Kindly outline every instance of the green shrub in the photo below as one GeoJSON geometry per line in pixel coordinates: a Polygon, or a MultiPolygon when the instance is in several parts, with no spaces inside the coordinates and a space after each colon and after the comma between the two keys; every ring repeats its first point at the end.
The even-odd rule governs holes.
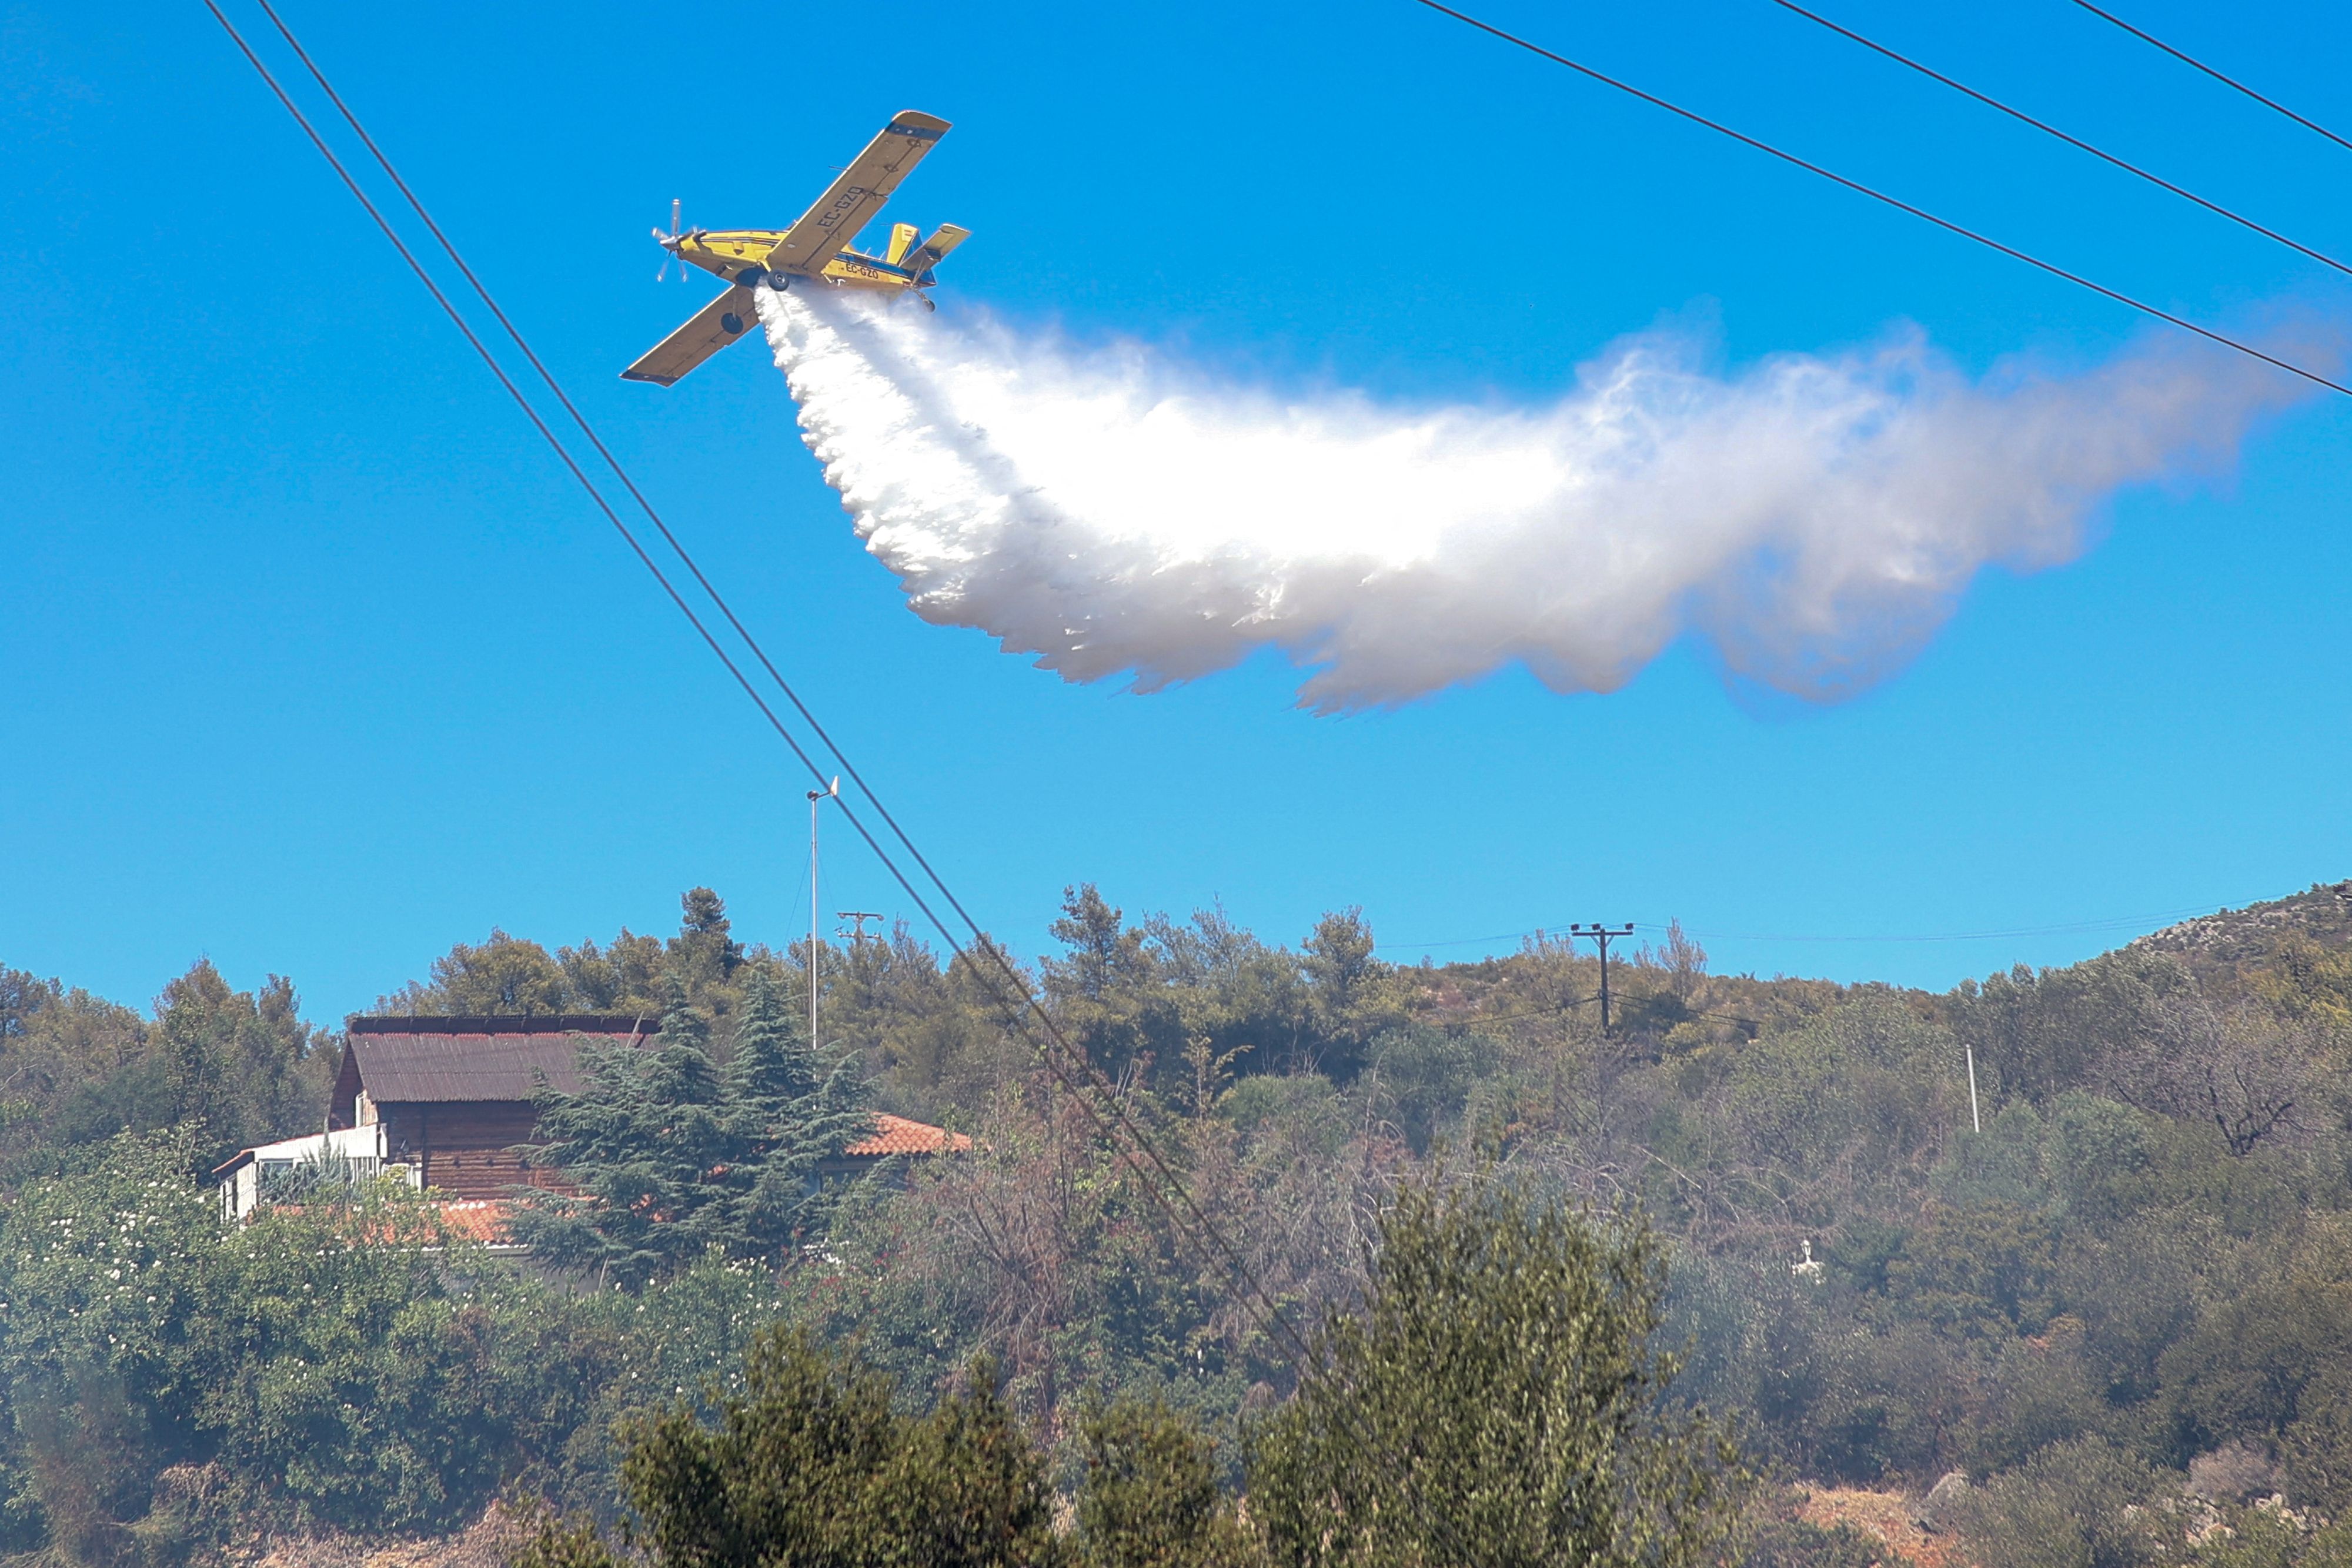
{"type": "Polygon", "coordinates": [[[1080,1418],[1078,1435],[1086,1472],[1076,1507],[1076,1539],[1086,1568],[1235,1568],[1257,1556],[1253,1543],[1218,1488],[1214,1448],[1196,1422],[1160,1403],[1127,1397],[1089,1408],[1080,1418]]]}
{"type": "Polygon", "coordinates": [[[1652,1343],[1662,1314],[1663,1279],[1654,1241],[1639,1226],[1603,1227],[1577,1211],[1486,1182],[1461,1190],[1408,1189],[1382,1221],[1381,1248],[1361,1312],[1334,1316],[1323,1335],[1318,1372],[1250,1434],[1249,1500],[1279,1563],[1362,1565],[1474,1561],[1496,1567],[1574,1562],[1602,1568],[1677,1568],[1706,1559],[1730,1531],[1737,1478],[1729,1448],[1705,1418],[1663,1406],[1675,1365],[1652,1343]]]}
{"type": "MultiPolygon", "coordinates": [[[[870,1568],[919,1563],[945,1568],[1051,1564],[1061,1561],[1041,1454],[995,1392],[993,1369],[982,1362],[971,1369],[966,1386],[925,1416],[906,1416],[893,1410],[894,1381],[801,1332],[779,1327],[757,1338],[747,1355],[740,1391],[720,1395],[708,1415],[691,1400],[674,1401],[631,1429],[622,1471],[625,1499],[640,1522],[634,1532],[656,1563],[668,1565],[789,1563],[814,1568],[870,1568]]],[[[539,1536],[541,1562],[591,1561],[580,1536],[551,1524],[539,1536]]]]}

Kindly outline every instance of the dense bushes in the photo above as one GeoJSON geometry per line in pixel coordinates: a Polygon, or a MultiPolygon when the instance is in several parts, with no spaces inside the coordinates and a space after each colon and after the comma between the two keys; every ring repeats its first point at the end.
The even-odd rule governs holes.
{"type": "Polygon", "coordinates": [[[1565,1209],[1483,1183],[1450,1191],[1406,1190],[1381,1223],[1381,1242],[1360,1312],[1336,1315],[1320,1346],[1318,1373],[1250,1433],[1249,1499],[1276,1559],[1285,1563],[1343,1564],[1474,1563],[1506,1568],[1574,1562],[1601,1568],[1684,1568],[1706,1561],[1722,1537],[1738,1477],[1733,1450],[1704,1416],[1662,1408],[1676,1367],[1655,1343],[1664,1280],[1648,1234],[1637,1225],[1609,1230],[1565,1209]]]}
{"type": "Polygon", "coordinates": [[[0,1392],[17,1438],[0,1480],[0,1517],[17,1545],[72,1536],[94,1552],[117,1531],[155,1519],[158,1479],[176,1468],[202,1467],[213,1525],[229,1519],[369,1531],[440,1529],[465,1521],[504,1486],[590,1499],[606,1492],[614,1462],[604,1430],[622,1411],[670,1398],[727,1367],[778,1304],[764,1276],[710,1260],[645,1296],[569,1296],[540,1286],[444,1230],[433,1210],[394,1185],[225,1228],[215,1194],[187,1179],[187,1134],[123,1135],[82,1161],[85,1169],[26,1186],[0,1217],[0,1392]]]}
{"type": "MultiPolygon", "coordinates": [[[[1672,1397],[1737,1416],[1751,1457],[1779,1476],[1922,1487],[1955,1469],[1978,1481],[1963,1527],[2017,1568],[2210,1559],[2210,1568],[2283,1568],[2338,1549],[2319,1519],[2352,1516],[2352,1161],[2341,932],[2221,961],[2134,949],[2064,971],[2014,971],[1947,995],[1714,975],[1679,933],[1616,972],[1617,1028],[1599,1030],[1592,957],[1540,936],[1513,956],[1444,967],[1382,964],[1360,915],[1334,914],[1294,949],[1265,943],[1215,913],[1131,922],[1091,888],[1075,889],[1037,975],[1051,1010],[1244,1264],[1190,1243],[1083,1100],[1005,1026],[985,984],[905,936],[825,956],[824,1064],[799,1037],[806,955],[738,945],[714,895],[690,894],[680,934],[549,951],[507,936],[456,949],[397,1005],[448,1011],[620,1006],[665,1016],[659,1051],[593,1063],[588,1093],[547,1107],[562,1158],[602,1200],[527,1219],[560,1288],[457,1246],[427,1254],[395,1201],[275,1217],[226,1239],[184,1181],[234,1130],[306,1131],[324,1057],[279,983],[240,998],[205,970],[172,988],[153,1020],[24,976],[0,977],[5,1242],[0,1334],[11,1413],[0,1460],[0,1530],[102,1556],[126,1530],[163,1541],[220,1514],[431,1527],[507,1486],[608,1511],[621,1495],[612,1422],[695,1393],[777,1317],[891,1381],[894,1423],[978,1396],[962,1369],[991,1357],[990,1407],[1044,1445],[1043,1472],[1108,1542],[1136,1508],[1216,1521],[1246,1481],[1276,1517],[1280,1455],[1340,1419],[1298,1390],[1296,1350],[1248,1304],[1260,1288],[1303,1325],[1362,1312],[1384,1287],[1378,1218],[1437,1165],[1479,1159],[1538,1203],[1646,1214],[1670,1279],[1664,1341],[1688,1350],[1672,1397]],[[874,1103],[979,1134],[975,1150],[845,1191],[812,1182],[849,1094],[811,1092],[840,1063],[874,1103]],[[2227,1454],[2261,1471],[2287,1512],[2195,1492],[2227,1454]],[[184,1112],[207,1118],[168,1151],[152,1139],[94,1155],[94,1129],[171,1124],[184,1112]],[[348,1256],[361,1235],[394,1240],[382,1258],[348,1256]],[[1970,1048],[1984,1127],[1971,1124],[1970,1048]]],[[[1830,1568],[1853,1543],[1767,1510],[1755,1549],[1769,1562],[1830,1568]]]]}
{"type": "MultiPolygon", "coordinates": [[[[1251,1428],[1247,1515],[1219,1493],[1213,1451],[1197,1425],[1154,1400],[1091,1398],[1076,1427],[1082,1461],[1067,1537],[1055,1531],[1047,1457],[999,1394],[993,1365],[979,1360],[929,1410],[900,1411],[894,1379],[799,1328],[776,1327],[751,1346],[741,1385],[707,1410],[682,1399],[631,1427],[623,1471],[635,1542],[657,1568],[794,1563],[839,1567],[1087,1564],[1087,1568],[1238,1568],[1250,1563],[1365,1568],[1462,1562],[1516,1568],[1572,1561],[1623,1568],[1686,1568],[1709,1561],[1729,1537],[1745,1482],[1727,1447],[1705,1418],[1660,1407],[1673,1366],[1654,1343],[1661,1284],[1646,1234],[1525,1197],[1489,1178],[1463,1190],[1410,1190],[1381,1223],[1381,1263],[1362,1309],[1332,1316],[1315,1355],[1320,1374],[1251,1428]]],[[[529,1568],[584,1568],[618,1562],[592,1531],[550,1524],[525,1560],[529,1568]]]]}
{"type": "MultiPolygon", "coordinates": [[[[9,1299],[0,1364],[18,1425],[73,1445],[96,1433],[89,1463],[131,1477],[152,1477],[170,1463],[217,1462],[258,1505],[291,1519],[398,1527],[443,1525],[477,1505],[504,1479],[510,1454],[529,1438],[520,1381],[580,1387],[579,1365],[544,1366],[502,1344],[491,1308],[473,1301],[427,1209],[373,1195],[350,1207],[274,1213],[236,1233],[224,1232],[215,1197],[188,1181],[185,1137],[121,1138],[87,1172],[38,1184],[21,1194],[0,1227],[9,1299]]],[[[57,1482],[33,1475],[31,1502],[46,1513],[63,1501],[57,1482]]],[[[118,1485],[113,1508],[146,1500],[118,1485]]]]}

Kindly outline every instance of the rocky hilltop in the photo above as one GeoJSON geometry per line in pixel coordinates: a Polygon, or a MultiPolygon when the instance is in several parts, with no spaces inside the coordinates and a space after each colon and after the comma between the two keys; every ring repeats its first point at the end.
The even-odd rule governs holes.
{"type": "Polygon", "coordinates": [[[2305,892],[2233,910],[2225,909],[2159,930],[2130,943],[2126,951],[2159,954],[2175,958],[2202,980],[2236,976],[2277,957],[2285,949],[2306,945],[2331,949],[2352,946],[2352,879],[2331,883],[2315,883],[2305,892]]]}

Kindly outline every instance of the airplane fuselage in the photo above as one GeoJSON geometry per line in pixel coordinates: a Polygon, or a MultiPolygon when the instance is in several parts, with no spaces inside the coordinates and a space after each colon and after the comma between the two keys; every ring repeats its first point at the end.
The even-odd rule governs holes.
{"type": "MultiPolygon", "coordinates": [[[[730,282],[760,283],[768,275],[764,262],[783,238],[785,231],[742,230],[739,231],[697,231],[679,236],[671,249],[677,257],[730,282]]],[[[903,291],[929,286],[935,280],[928,270],[918,273],[879,258],[844,249],[828,259],[821,269],[777,273],[779,278],[818,278],[829,286],[881,291],[903,291]]]]}

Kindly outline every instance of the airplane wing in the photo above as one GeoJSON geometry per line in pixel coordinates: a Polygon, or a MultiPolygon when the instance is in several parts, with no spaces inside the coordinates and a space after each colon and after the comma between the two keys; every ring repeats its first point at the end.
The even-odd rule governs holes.
{"type": "Polygon", "coordinates": [[[772,270],[817,271],[851,241],[911,170],[950,128],[950,121],[912,110],[898,113],[813,206],[788,231],[770,253],[765,263],[772,270]]]}
{"type": "Polygon", "coordinates": [[[671,385],[716,352],[754,329],[758,320],[752,288],[737,285],[719,296],[622,373],[623,379],[649,382],[665,386],[671,385]]]}

